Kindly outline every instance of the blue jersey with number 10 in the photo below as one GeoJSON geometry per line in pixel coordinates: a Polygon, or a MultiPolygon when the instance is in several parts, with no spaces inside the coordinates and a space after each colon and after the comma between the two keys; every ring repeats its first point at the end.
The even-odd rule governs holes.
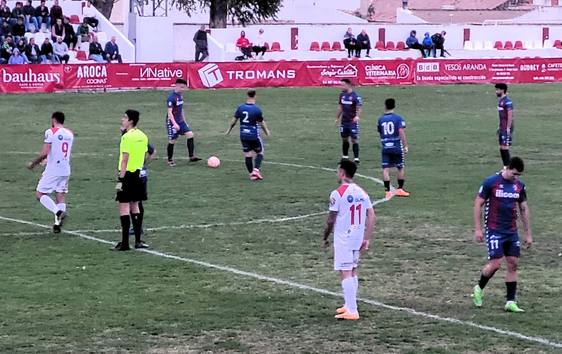
{"type": "Polygon", "coordinates": [[[383,152],[394,153],[400,153],[403,149],[399,131],[407,127],[404,119],[400,116],[393,113],[387,113],[380,117],[378,123],[378,131],[380,135],[383,152]]]}
{"type": "Polygon", "coordinates": [[[240,121],[240,138],[243,140],[259,140],[260,136],[260,128],[258,123],[264,121],[263,115],[261,109],[255,104],[246,103],[239,106],[235,113],[234,117],[240,121]]]}

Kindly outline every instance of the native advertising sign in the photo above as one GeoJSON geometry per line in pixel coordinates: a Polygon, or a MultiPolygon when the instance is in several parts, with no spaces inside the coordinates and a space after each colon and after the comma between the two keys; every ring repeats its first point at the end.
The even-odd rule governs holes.
{"type": "Polygon", "coordinates": [[[63,68],[61,65],[0,65],[0,93],[15,93],[38,92],[51,92],[64,89],[63,68]]]}

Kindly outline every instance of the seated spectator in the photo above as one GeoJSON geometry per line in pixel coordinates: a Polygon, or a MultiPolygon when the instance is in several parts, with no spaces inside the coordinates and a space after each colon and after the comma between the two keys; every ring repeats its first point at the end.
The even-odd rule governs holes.
{"type": "Polygon", "coordinates": [[[62,20],[63,18],[63,12],[62,8],[59,4],[59,0],[54,0],[54,3],[50,10],[51,20],[52,23],[55,23],[58,19],[62,20]]]}
{"type": "Polygon", "coordinates": [[[18,1],[12,11],[10,21],[13,26],[22,15],[23,17],[23,3],[18,1]]]}
{"type": "Polygon", "coordinates": [[[104,53],[105,51],[105,57],[108,63],[116,59],[118,63],[122,63],[122,58],[119,52],[119,48],[116,42],[116,37],[112,36],[110,41],[106,43],[104,53]]]}
{"type": "Polygon", "coordinates": [[[26,64],[26,62],[25,58],[21,55],[20,56],[20,52],[18,48],[14,48],[13,51],[13,52],[8,61],[8,64],[17,64],[21,65],[22,64],[26,64]]]}
{"type": "Polygon", "coordinates": [[[27,32],[36,33],[40,28],[38,20],[35,14],[35,9],[32,5],[32,0],[27,0],[25,5],[23,7],[24,24],[27,32]]]}
{"type": "Polygon", "coordinates": [[[4,22],[2,22],[0,26],[0,41],[4,42],[3,41],[9,36],[12,36],[12,30],[10,25],[8,21],[4,22]]]}
{"type": "Polygon", "coordinates": [[[54,53],[53,47],[49,39],[50,38],[45,38],[45,39],[41,47],[40,53],[41,63],[44,64],[54,63],[58,64],[58,57],[55,56],[54,53]]]}
{"type": "Polygon", "coordinates": [[[96,9],[92,5],[92,1],[88,1],[83,9],[83,18],[86,23],[93,27],[95,33],[96,32],[98,31],[99,20],[95,17],[97,17],[97,13],[96,9]]]}
{"type": "Polygon", "coordinates": [[[424,57],[429,57],[433,48],[433,42],[429,32],[427,32],[424,34],[424,38],[422,42],[422,45],[424,49],[424,57]]]}
{"type": "Polygon", "coordinates": [[[370,53],[371,45],[370,39],[367,33],[366,34],[366,30],[362,30],[362,31],[357,37],[357,44],[356,57],[361,57],[361,52],[362,50],[366,50],[366,57],[370,57],[370,53]]]}
{"type": "Polygon", "coordinates": [[[35,43],[35,37],[34,39],[33,37],[29,39],[29,43],[26,47],[25,52],[27,59],[31,64],[36,64],[40,63],[41,60],[40,55],[40,50],[39,46],[35,43]]]}
{"type": "Polygon", "coordinates": [[[90,28],[85,19],[84,19],[82,23],[79,25],[77,30],[78,32],[78,38],[79,42],[90,42],[90,28]]]}
{"type": "Polygon", "coordinates": [[[7,4],[5,0],[2,0],[0,3],[0,22],[9,22],[11,17],[11,11],[7,4]]]}
{"type": "Polygon", "coordinates": [[[3,41],[2,46],[0,49],[0,64],[7,64],[10,58],[13,53],[13,47],[12,38],[11,36],[7,36],[3,41]]]}
{"type": "Polygon", "coordinates": [[[257,38],[257,40],[253,43],[252,50],[256,55],[257,59],[260,52],[261,53],[261,57],[262,59],[264,55],[267,50],[266,45],[265,47],[264,31],[263,29],[260,29],[257,38]]]}
{"type": "Polygon", "coordinates": [[[57,18],[54,22],[54,23],[51,29],[51,40],[56,41],[59,36],[65,38],[65,27],[63,23],[63,19],[57,18]]]}
{"type": "Polygon", "coordinates": [[[25,37],[24,37],[22,38],[21,38],[16,42],[15,47],[16,48],[19,50],[21,56],[22,55],[26,59],[26,63],[27,63],[27,59],[25,54],[26,44],[25,37]]]}
{"type": "Polygon", "coordinates": [[[412,30],[409,37],[407,38],[406,43],[407,47],[411,49],[416,49],[420,50],[421,54],[425,59],[425,54],[424,49],[422,44],[420,44],[417,38],[417,32],[414,30],[412,30]]]}
{"type": "Polygon", "coordinates": [[[354,52],[356,56],[357,42],[357,41],[355,37],[352,32],[352,28],[350,26],[345,34],[343,42],[345,47],[348,51],[348,58],[352,58],[350,57],[352,56],[354,52]]]}
{"type": "Polygon", "coordinates": [[[70,24],[70,21],[68,17],[64,17],[63,21],[64,27],[65,38],[63,39],[69,48],[69,50],[74,50],[77,44],[78,38],[72,24],[70,24]]]}
{"type": "Polygon", "coordinates": [[[38,31],[43,29],[42,28],[43,24],[45,24],[45,28],[43,31],[47,32],[51,30],[51,18],[49,14],[49,10],[47,6],[46,5],[46,0],[41,0],[40,5],[36,9],[35,15],[37,19],[39,27],[38,31]]]}
{"type": "Polygon", "coordinates": [[[252,58],[251,45],[250,41],[246,38],[246,36],[245,31],[241,31],[240,37],[236,42],[236,46],[239,48],[243,55],[241,59],[243,60],[246,59],[252,58]]]}
{"type": "Polygon", "coordinates": [[[98,40],[97,36],[93,35],[92,36],[92,41],[89,46],[89,59],[95,61],[99,63],[103,63],[105,62],[103,49],[101,45],[98,41],[98,40]]]}
{"type": "Polygon", "coordinates": [[[195,61],[199,62],[205,60],[209,55],[208,49],[207,34],[205,27],[205,25],[202,25],[199,30],[195,34],[193,40],[195,43],[195,61]]]}
{"type": "Polygon", "coordinates": [[[53,44],[53,51],[55,56],[57,57],[58,61],[63,63],[68,64],[69,58],[70,58],[68,54],[69,50],[68,46],[67,45],[63,40],[61,36],[57,37],[57,41],[53,44]]]}
{"type": "Polygon", "coordinates": [[[25,34],[26,32],[23,17],[19,17],[16,22],[12,27],[12,35],[14,38],[14,40],[17,44],[17,40],[18,42],[20,38],[25,38],[25,34]]]}
{"type": "Polygon", "coordinates": [[[435,58],[437,53],[437,49],[441,50],[440,51],[440,57],[445,57],[445,54],[443,54],[447,51],[444,49],[444,45],[446,32],[442,31],[441,33],[437,33],[432,36],[431,38],[433,42],[433,49],[432,53],[434,58],[435,58]]]}

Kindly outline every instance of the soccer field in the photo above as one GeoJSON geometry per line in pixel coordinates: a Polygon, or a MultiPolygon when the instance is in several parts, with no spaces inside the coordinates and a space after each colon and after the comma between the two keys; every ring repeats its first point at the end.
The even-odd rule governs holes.
{"type": "Polygon", "coordinates": [[[333,320],[334,309],[341,304],[339,278],[332,270],[331,254],[320,247],[329,194],[337,185],[333,170],[341,155],[341,143],[335,121],[338,89],[260,89],[257,97],[273,135],[267,139],[263,182],[249,182],[236,132],[229,137],[223,136],[236,106],[244,101],[244,90],[196,91],[186,93],[188,121],[195,132],[196,153],[202,157],[217,155],[223,160],[220,169],[210,169],[203,163],[191,164],[186,161],[185,139],[176,145],[177,167],[169,169],[165,164],[166,134],[164,124],[166,92],[141,92],[0,96],[1,131],[0,176],[0,352],[176,352],[327,353],[336,352],[393,353],[562,353],[562,261],[559,172],[562,167],[560,85],[512,86],[510,95],[515,105],[516,128],[512,153],[525,159],[527,167],[522,179],[527,185],[535,243],[530,250],[522,250],[518,300],[525,314],[505,314],[503,308],[505,299],[504,268],[498,272],[487,287],[484,307],[475,309],[469,295],[486,260],[486,247],[473,241],[472,208],[474,196],[482,180],[501,168],[496,134],[497,124],[496,96],[491,86],[373,87],[357,89],[364,101],[361,129],[361,164],[356,181],[377,201],[385,195],[380,180],[380,151],[376,125],[385,97],[397,98],[397,112],[406,118],[409,143],[406,188],[413,196],[376,205],[377,225],[369,253],[363,256],[360,272],[361,320],[352,323],[333,320]],[[149,200],[145,205],[145,240],[152,246],[149,252],[112,253],[108,242],[120,239],[118,214],[114,194],[121,116],[128,107],[141,111],[140,128],[146,132],[160,157],[149,166],[149,200]],[[33,197],[40,170],[30,172],[24,167],[41,149],[42,135],[54,110],[65,111],[67,126],[74,131],[73,170],[68,198],[69,217],[61,234],[53,235],[50,229],[52,217],[33,197]]]}

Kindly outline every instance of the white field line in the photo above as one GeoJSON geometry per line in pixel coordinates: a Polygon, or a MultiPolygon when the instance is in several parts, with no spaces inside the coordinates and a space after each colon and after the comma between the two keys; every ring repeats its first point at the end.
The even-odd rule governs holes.
{"type": "Polygon", "coordinates": [[[34,236],[45,235],[51,233],[48,231],[39,231],[37,232],[6,232],[0,233],[0,237],[20,236],[34,236]]]}
{"type": "MultiPolygon", "coordinates": [[[[433,320],[474,328],[530,342],[541,344],[555,348],[562,348],[562,343],[556,342],[542,337],[530,336],[516,332],[495,327],[449,317],[445,317],[417,310],[412,308],[389,305],[375,300],[360,298],[360,302],[385,309],[407,313],[411,315],[433,320]]],[[[342,294],[328,290],[273,277],[267,276],[252,272],[245,271],[226,266],[218,265],[194,259],[182,257],[152,250],[146,249],[141,249],[137,251],[156,256],[179,261],[234,274],[244,277],[255,279],[302,290],[335,297],[342,298],[342,294]]],[[[62,232],[89,240],[112,245],[115,244],[110,241],[90,236],[80,232],[63,230],[62,232]]],[[[46,229],[50,229],[50,226],[40,224],[24,220],[0,216],[0,220],[29,225],[46,229]]]]}

